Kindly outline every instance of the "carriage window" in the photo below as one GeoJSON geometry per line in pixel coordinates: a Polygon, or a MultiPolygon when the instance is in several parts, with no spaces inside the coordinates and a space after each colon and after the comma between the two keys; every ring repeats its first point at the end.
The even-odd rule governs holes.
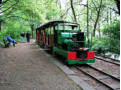
{"type": "Polygon", "coordinates": [[[59,25],[59,30],[64,30],[64,26],[63,25],[59,25]]]}
{"type": "Polygon", "coordinates": [[[48,28],[48,33],[50,36],[50,28],[48,28]]]}
{"type": "Polygon", "coordinates": [[[43,33],[43,30],[41,30],[41,33],[43,33]]]}
{"type": "Polygon", "coordinates": [[[44,33],[46,31],[42,30],[41,29],[41,33],[44,33]]]}
{"type": "Polygon", "coordinates": [[[45,34],[45,28],[43,31],[43,34],[45,34]]]}
{"type": "Polygon", "coordinates": [[[62,23],[60,24],[59,25],[59,30],[79,30],[79,25],[77,24],[66,23],[62,23]]]}
{"type": "Polygon", "coordinates": [[[55,34],[54,33],[54,29],[55,28],[51,27],[51,35],[55,34]]]}
{"type": "Polygon", "coordinates": [[[48,34],[48,28],[46,28],[45,31],[46,34],[48,34]]]}
{"type": "Polygon", "coordinates": [[[57,30],[57,26],[55,26],[55,30],[57,30]]]}

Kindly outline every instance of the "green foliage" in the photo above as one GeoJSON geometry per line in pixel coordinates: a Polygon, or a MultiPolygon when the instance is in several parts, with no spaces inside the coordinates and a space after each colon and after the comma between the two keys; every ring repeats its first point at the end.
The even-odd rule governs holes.
{"type": "Polygon", "coordinates": [[[119,20],[115,21],[115,22],[110,24],[110,25],[105,26],[104,30],[103,28],[103,33],[108,37],[108,41],[105,43],[109,44],[108,50],[113,53],[120,54],[120,21],[119,20]]]}
{"type": "Polygon", "coordinates": [[[91,47],[92,45],[91,50],[98,52],[96,53],[103,53],[104,54],[108,52],[108,47],[107,49],[108,45],[104,42],[106,42],[106,37],[101,37],[103,38],[92,38],[92,43],[91,47]]]}
{"type": "MultiPolygon", "coordinates": [[[[72,11],[70,7],[70,0],[65,0],[63,3],[64,5],[65,3],[65,9],[62,9],[63,6],[61,6],[62,3],[58,2],[61,0],[2,0],[2,2],[5,2],[2,7],[2,11],[3,11],[2,15],[0,15],[0,22],[2,19],[2,26],[0,26],[2,29],[2,31],[0,33],[0,42],[3,45],[2,39],[8,37],[6,36],[10,33],[12,38],[16,40],[16,41],[20,41],[20,35],[24,30],[25,34],[29,30],[32,36],[32,30],[34,31],[34,39],[36,36],[36,32],[35,30],[37,26],[41,23],[45,23],[51,20],[51,21],[56,20],[63,20],[73,22],[74,18],[73,17],[72,11]],[[31,27],[31,25],[34,25],[32,29],[31,27]]],[[[90,49],[94,50],[98,52],[100,49],[101,47],[101,53],[111,52],[114,53],[119,54],[120,46],[120,22],[121,21],[113,20],[117,18],[117,15],[113,12],[116,11],[115,1],[114,0],[110,1],[106,0],[102,0],[102,4],[101,9],[100,16],[98,22],[99,25],[97,26],[96,31],[101,28],[104,27],[102,31],[101,32],[101,37],[97,37],[99,36],[97,33],[96,37],[92,39],[92,44],[91,42],[92,48],[90,49]],[[108,23],[105,27],[103,25],[107,23],[108,23]],[[110,25],[108,24],[111,23],[110,25]]],[[[80,27],[83,32],[87,33],[87,8],[86,4],[87,2],[83,0],[73,0],[73,3],[77,20],[77,23],[79,23],[81,27],[80,27]]],[[[101,0],[88,0],[89,14],[89,38],[90,36],[91,38],[94,27],[94,24],[96,20],[97,14],[97,10],[99,10],[100,2],[101,0]]],[[[87,45],[88,47],[88,42],[87,45]]]]}
{"type": "Polygon", "coordinates": [[[22,32],[26,32],[25,33],[29,30],[32,36],[32,31],[33,29],[34,37],[35,39],[36,32],[35,30],[40,23],[43,23],[54,19],[54,17],[58,15],[59,11],[60,10],[56,7],[59,5],[56,5],[56,0],[38,0],[40,1],[34,0],[8,0],[7,2],[3,4],[2,9],[3,13],[4,14],[0,15],[0,19],[2,20],[2,26],[0,26],[2,29],[0,33],[0,41],[2,44],[2,39],[7,37],[8,34],[11,34],[11,38],[17,40],[15,41],[20,41],[20,35],[22,32]],[[33,25],[33,28],[31,28],[31,25],[33,25]]]}
{"type": "Polygon", "coordinates": [[[103,34],[107,35],[109,37],[113,37],[115,39],[119,39],[120,35],[120,21],[119,20],[115,20],[113,24],[112,22],[109,26],[108,24],[106,25],[105,26],[103,30],[103,34]]]}
{"type": "Polygon", "coordinates": [[[109,52],[114,53],[119,55],[120,53],[120,21],[118,20],[116,21],[115,22],[110,24],[111,25],[105,25],[105,26],[102,31],[103,31],[103,35],[104,34],[101,38],[93,38],[92,47],[91,49],[97,51],[101,48],[102,50],[101,54],[102,53],[104,53],[109,52]]]}

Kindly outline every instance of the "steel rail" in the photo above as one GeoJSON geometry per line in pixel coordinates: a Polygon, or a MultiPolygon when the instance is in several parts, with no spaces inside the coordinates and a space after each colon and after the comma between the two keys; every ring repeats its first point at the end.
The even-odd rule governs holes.
{"type": "Polygon", "coordinates": [[[114,61],[105,60],[96,56],[95,57],[95,58],[100,59],[107,62],[120,66],[120,63],[112,62],[114,61]]]}
{"type": "Polygon", "coordinates": [[[95,54],[95,55],[100,56],[106,58],[117,61],[121,61],[116,59],[115,59],[108,57],[109,56],[99,54],[95,54]]]}
{"type": "Polygon", "coordinates": [[[77,68],[80,72],[81,71],[85,74],[89,76],[97,81],[101,83],[105,86],[112,90],[115,90],[115,88],[114,88],[109,85],[108,85],[97,78],[96,78],[90,74],[76,66],[73,67],[77,68]]]}
{"type": "Polygon", "coordinates": [[[85,64],[99,72],[104,74],[120,82],[120,78],[118,78],[112,75],[106,73],[92,66],[88,64],[85,64]]]}

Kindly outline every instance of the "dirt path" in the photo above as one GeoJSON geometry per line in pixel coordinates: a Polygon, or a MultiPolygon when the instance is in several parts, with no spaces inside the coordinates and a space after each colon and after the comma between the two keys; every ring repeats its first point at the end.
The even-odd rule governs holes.
{"type": "Polygon", "coordinates": [[[0,48],[0,90],[81,90],[68,78],[67,77],[52,61],[47,58],[35,44],[36,43],[30,42],[32,43],[19,43],[15,46],[17,47],[4,48],[0,48]]]}

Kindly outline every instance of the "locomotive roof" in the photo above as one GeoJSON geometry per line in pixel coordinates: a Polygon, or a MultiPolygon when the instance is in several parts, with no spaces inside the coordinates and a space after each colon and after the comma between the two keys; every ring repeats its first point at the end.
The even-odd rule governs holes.
{"type": "MultiPolygon", "coordinates": [[[[73,22],[61,21],[52,21],[47,23],[37,27],[37,29],[44,28],[45,27],[49,27],[50,25],[53,26],[55,22],[56,23],[71,23],[73,22]]],[[[72,24],[76,24],[78,23],[74,23],[72,24]]]]}

